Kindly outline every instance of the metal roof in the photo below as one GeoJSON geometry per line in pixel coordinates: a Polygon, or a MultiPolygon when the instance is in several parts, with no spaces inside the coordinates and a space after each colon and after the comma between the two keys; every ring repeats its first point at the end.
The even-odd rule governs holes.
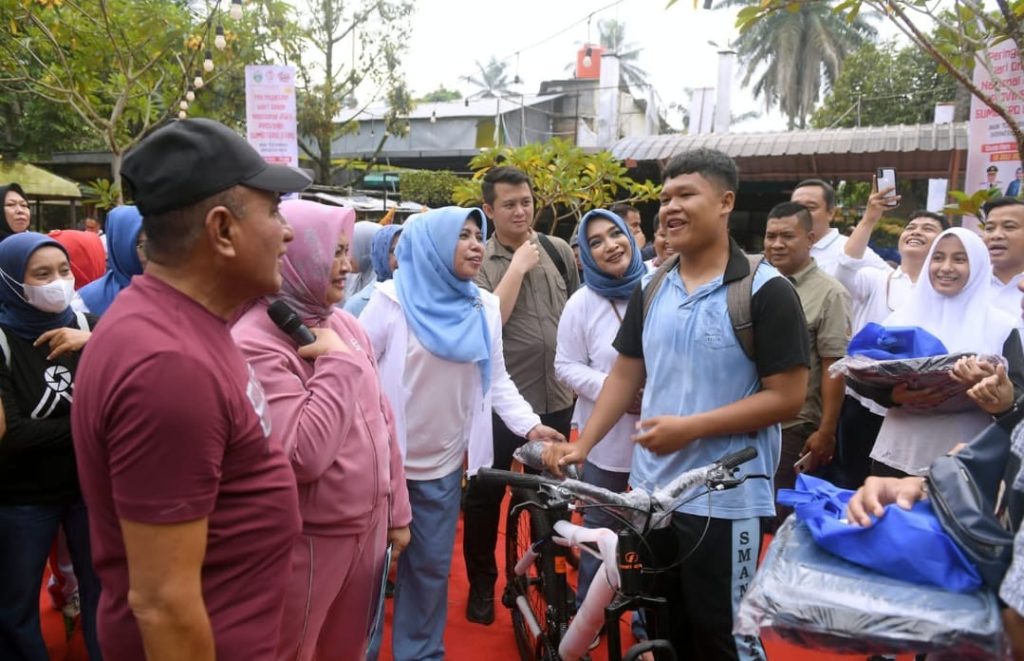
{"type": "MultiPolygon", "coordinates": [[[[451,102],[425,103],[418,103],[408,115],[408,119],[429,119],[434,116],[439,119],[465,117],[493,117],[498,108],[503,113],[517,111],[524,106],[530,107],[551,101],[565,95],[561,94],[533,95],[524,95],[512,94],[500,99],[492,98],[481,98],[470,100],[467,105],[465,99],[451,102]]],[[[388,111],[388,106],[384,104],[375,104],[362,109],[344,109],[335,118],[335,123],[344,123],[354,118],[360,121],[382,120],[388,111]]]]}
{"type": "Polygon", "coordinates": [[[701,135],[668,135],[626,138],[613,145],[611,153],[631,166],[658,167],[677,154],[702,147],[720,150],[734,158],[744,181],[794,181],[811,177],[839,179],[867,177],[879,166],[895,167],[902,178],[922,179],[935,177],[957,179],[967,147],[967,123],[783,131],[779,132],[707,134],[701,135]]]}
{"type": "Polygon", "coordinates": [[[928,152],[945,152],[967,149],[967,123],[928,124],[750,133],[732,133],[692,135],[680,134],[624,138],[613,145],[611,152],[620,160],[653,161],[664,160],[683,152],[699,148],[710,148],[719,150],[734,158],[747,158],[806,155],[887,153],[923,151],[928,152]]]}

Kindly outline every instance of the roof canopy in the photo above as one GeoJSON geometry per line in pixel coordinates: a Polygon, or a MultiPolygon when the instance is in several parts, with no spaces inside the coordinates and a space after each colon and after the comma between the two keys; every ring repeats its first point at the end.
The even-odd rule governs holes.
{"type": "Polygon", "coordinates": [[[895,167],[903,178],[947,177],[954,167],[951,159],[956,152],[967,152],[967,123],[955,123],[769,132],[686,135],[680,134],[626,138],[612,146],[612,153],[621,160],[664,163],[675,155],[702,147],[720,150],[737,160],[743,180],[790,180],[811,177],[859,177],[881,166],[895,167]]]}
{"type": "Polygon", "coordinates": [[[0,184],[13,183],[18,183],[28,196],[42,198],[81,198],[82,194],[77,184],[67,179],[53,174],[48,171],[24,162],[0,161],[0,184]]]}

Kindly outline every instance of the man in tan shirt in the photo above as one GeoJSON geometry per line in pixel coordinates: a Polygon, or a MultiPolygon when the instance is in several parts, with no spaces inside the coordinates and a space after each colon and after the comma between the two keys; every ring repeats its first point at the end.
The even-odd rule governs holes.
{"type": "MultiPolygon", "coordinates": [[[[819,268],[811,254],[811,247],[816,239],[809,210],[798,203],[787,202],[772,208],[767,221],[764,245],[766,259],[795,285],[805,315],[810,341],[810,372],[806,401],[797,417],[782,424],[782,451],[775,481],[775,488],[793,488],[797,472],[813,471],[831,462],[835,448],[835,437],[845,386],[843,378],[832,379],[827,375],[828,368],[846,353],[851,331],[850,297],[842,284],[819,268]]],[[[779,507],[775,524],[781,523],[791,510],[779,507]]]]}
{"type": "MultiPolygon", "coordinates": [[[[573,393],[556,379],[554,367],[558,321],[567,299],[580,285],[571,248],[560,238],[542,235],[532,229],[534,217],[533,196],[529,176],[514,167],[496,167],[489,171],[483,181],[484,210],[493,225],[493,233],[487,242],[483,265],[476,279],[477,285],[499,296],[503,327],[503,348],[507,370],[520,392],[545,424],[568,437],[573,403],[573,393]]],[[[473,479],[468,486],[464,509],[464,555],[470,587],[470,594],[466,614],[468,620],[487,625],[495,619],[493,601],[497,570],[494,552],[504,486],[484,485],[473,479]]],[[[525,441],[511,432],[497,415],[493,415],[494,468],[508,469],[511,464],[512,452],[525,441]]]]}

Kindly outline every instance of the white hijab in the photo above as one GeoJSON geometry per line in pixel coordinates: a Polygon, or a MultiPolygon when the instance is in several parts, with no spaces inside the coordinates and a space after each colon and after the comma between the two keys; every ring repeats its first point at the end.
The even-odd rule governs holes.
{"type": "Polygon", "coordinates": [[[990,283],[992,271],[989,255],[984,243],[976,233],[960,227],[946,229],[934,241],[924,262],[924,271],[906,302],[885,319],[883,326],[918,326],[940,339],[950,353],[968,352],[1001,355],[1008,336],[1017,325],[1017,320],[992,304],[990,283]],[[937,293],[932,284],[929,273],[933,255],[940,241],[947,236],[955,236],[961,241],[967,254],[970,272],[967,285],[953,297],[937,293]]]}

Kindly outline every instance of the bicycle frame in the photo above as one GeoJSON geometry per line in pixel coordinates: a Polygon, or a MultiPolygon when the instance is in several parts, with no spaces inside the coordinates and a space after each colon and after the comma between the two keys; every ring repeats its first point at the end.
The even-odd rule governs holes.
{"type": "MultiPolygon", "coordinates": [[[[577,547],[602,559],[602,563],[578,612],[564,633],[557,633],[558,654],[561,659],[580,659],[604,622],[608,625],[609,661],[622,661],[618,626],[619,617],[627,610],[642,606],[658,609],[664,606],[665,600],[645,595],[639,583],[642,570],[639,559],[637,538],[654,529],[666,526],[673,511],[680,506],[704,494],[737,486],[748,478],[734,478],[736,466],[755,457],[757,452],[751,447],[714,463],[685,472],[666,487],[649,494],[639,489],[621,495],[574,479],[557,480],[540,476],[481,469],[479,477],[503,481],[513,487],[545,494],[544,502],[525,503],[546,511],[570,507],[569,503],[575,499],[621,510],[627,525],[622,537],[629,540],[627,554],[619,553],[620,534],[605,528],[585,528],[564,520],[558,520],[549,536],[554,543],[564,547],[577,547]],[[587,543],[596,543],[600,552],[594,553],[587,543]],[[693,493],[698,486],[704,486],[706,490],[693,493]],[[617,593],[622,597],[613,603],[617,593]]],[[[543,541],[539,539],[513,567],[514,575],[521,577],[535,564],[543,541]]],[[[668,641],[651,640],[633,646],[626,657],[633,658],[650,649],[666,649],[675,660],[675,653],[668,641]]],[[[516,457],[521,460],[540,456],[534,446],[516,457]]],[[[531,609],[516,601],[516,607],[522,609],[524,617],[531,609]]],[[[535,635],[545,635],[534,619],[535,635]]],[[[552,624],[560,625],[567,620],[558,618],[552,624]]]]}

